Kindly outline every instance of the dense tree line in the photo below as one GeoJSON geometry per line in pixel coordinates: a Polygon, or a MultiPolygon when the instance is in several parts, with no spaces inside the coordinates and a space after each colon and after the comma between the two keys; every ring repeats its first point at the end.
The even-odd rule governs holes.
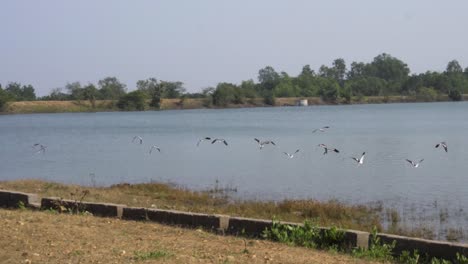
{"type": "Polygon", "coordinates": [[[186,98],[205,98],[205,106],[209,107],[213,105],[222,107],[231,104],[242,104],[256,98],[263,98],[265,104],[275,104],[275,97],[320,97],[327,102],[350,102],[351,97],[403,95],[414,96],[425,101],[435,101],[439,95],[448,95],[451,100],[461,100],[464,93],[468,93],[468,67],[463,69],[456,59],[449,62],[444,72],[429,71],[421,74],[410,74],[410,70],[404,62],[388,54],[383,53],[377,56],[370,63],[358,62],[352,62],[348,68],[345,61],[340,58],[334,60],[330,66],[322,65],[316,73],[309,65],[305,65],[297,76],[291,76],[284,72],[278,72],[270,66],[260,69],[258,73],[258,82],[247,80],[237,84],[222,82],[215,87],[208,87],[200,93],[186,93],[183,83],[158,80],[155,77],[137,81],[135,91],[127,93],[126,85],[122,83],[115,77],[107,77],[99,81],[97,85],[90,83],[83,85],[79,82],[67,83],[64,88],[53,89],[49,95],[37,99],[32,85],[22,85],[16,82],[7,84],[4,89],[0,86],[0,108],[8,101],[53,100],[87,100],[94,106],[96,100],[114,100],[119,108],[126,110],[143,110],[148,106],[155,109],[159,109],[162,98],[178,98],[182,101],[186,98]]]}

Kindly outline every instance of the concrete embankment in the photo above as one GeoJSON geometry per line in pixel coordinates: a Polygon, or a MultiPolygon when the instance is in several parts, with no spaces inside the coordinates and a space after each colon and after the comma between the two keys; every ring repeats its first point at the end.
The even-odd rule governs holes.
{"type": "MultiPolygon", "coordinates": [[[[130,207],[120,204],[88,202],[83,202],[72,200],[66,200],[56,197],[44,198],[40,199],[34,194],[4,190],[0,190],[0,207],[13,208],[23,207],[46,210],[51,209],[59,211],[86,211],[96,216],[107,217],[116,217],[126,220],[145,221],[149,221],[187,227],[196,228],[200,227],[225,234],[239,235],[255,237],[259,237],[265,229],[270,229],[273,225],[273,221],[269,220],[234,217],[223,215],[194,213],[172,210],[165,210],[149,208],[130,207]]],[[[468,244],[454,243],[421,239],[380,233],[376,235],[383,242],[389,244],[396,240],[395,254],[399,254],[404,251],[410,251],[417,250],[420,254],[450,260],[455,260],[457,253],[468,256],[468,244]]],[[[345,233],[345,239],[344,243],[351,248],[361,247],[366,249],[372,242],[372,236],[367,232],[351,230],[343,230],[345,233]]],[[[283,224],[296,225],[302,225],[297,223],[286,223],[283,224]]],[[[323,226],[322,230],[328,229],[323,226]]]]}

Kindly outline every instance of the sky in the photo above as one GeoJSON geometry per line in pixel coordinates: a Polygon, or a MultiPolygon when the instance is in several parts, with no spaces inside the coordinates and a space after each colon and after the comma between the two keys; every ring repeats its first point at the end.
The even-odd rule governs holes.
{"type": "Polygon", "coordinates": [[[349,66],[352,61],[371,62],[374,57],[382,53],[387,53],[407,63],[413,74],[428,71],[443,71],[450,60],[457,59],[463,68],[468,67],[468,14],[468,1],[460,0],[437,1],[431,0],[352,0],[307,1],[243,0],[232,1],[210,0],[125,1],[117,0],[87,0],[73,1],[51,0],[17,0],[0,2],[0,83],[4,88],[10,81],[33,85],[38,96],[48,95],[52,89],[64,87],[68,82],[95,83],[108,76],[114,76],[127,85],[128,91],[135,90],[136,81],[152,77],[167,81],[182,81],[188,92],[197,92],[206,87],[214,87],[220,82],[240,83],[244,80],[252,79],[257,81],[258,71],[266,66],[271,66],[278,72],[284,71],[293,76],[299,74],[303,66],[309,64],[316,72],[321,65],[330,65],[335,58],[343,58],[349,66]]]}

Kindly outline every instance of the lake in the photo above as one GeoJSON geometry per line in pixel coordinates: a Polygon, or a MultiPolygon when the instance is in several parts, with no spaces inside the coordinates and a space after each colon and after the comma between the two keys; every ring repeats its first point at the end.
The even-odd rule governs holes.
{"type": "Polygon", "coordinates": [[[240,199],[274,200],[311,198],[323,200],[334,199],[353,204],[381,203],[387,208],[396,208],[406,225],[413,227],[421,225],[434,229],[441,236],[450,228],[462,228],[468,233],[468,102],[394,104],[258,108],[211,110],[189,110],[130,112],[43,114],[0,115],[0,180],[11,180],[23,178],[35,178],[66,183],[105,186],[118,183],[168,182],[196,190],[212,188],[215,184],[238,189],[234,196],[240,199]],[[206,136],[225,139],[229,145],[204,141],[197,147],[198,140],[206,136]],[[276,146],[267,145],[261,150],[253,138],[275,141],[276,146]],[[340,153],[330,152],[324,156],[320,143],[339,149],[340,153]],[[349,157],[359,157],[364,150],[367,154],[363,165],[359,165],[349,157]],[[45,153],[37,153],[31,145],[39,143],[47,146],[45,153]],[[405,159],[424,160],[418,168],[413,168],[405,159]],[[448,142],[448,152],[433,146],[442,141],[448,142]],[[294,158],[290,159],[282,152],[293,152],[300,149],[294,158]],[[323,126],[331,126],[324,132],[311,132],[323,126]],[[136,136],[142,136],[143,144],[131,140],[136,136]],[[148,152],[153,145],[159,146],[161,151],[148,152]]]}

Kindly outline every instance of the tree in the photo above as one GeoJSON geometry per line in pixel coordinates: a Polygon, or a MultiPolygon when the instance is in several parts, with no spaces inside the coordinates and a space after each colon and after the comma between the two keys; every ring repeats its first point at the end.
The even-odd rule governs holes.
{"type": "Polygon", "coordinates": [[[333,60],[333,69],[332,67],[334,78],[340,85],[342,88],[344,85],[344,83],[346,75],[346,65],[344,59],[340,58],[333,60]]]}
{"type": "Polygon", "coordinates": [[[122,83],[115,77],[107,77],[98,81],[99,90],[102,99],[112,100],[116,100],[126,93],[126,85],[122,83]]]}
{"type": "Polygon", "coordinates": [[[59,101],[66,100],[71,100],[70,95],[63,92],[62,93],[62,88],[54,88],[48,96],[42,98],[42,100],[55,100],[59,101]]]}
{"type": "Polygon", "coordinates": [[[437,91],[433,88],[425,87],[421,87],[419,90],[417,95],[416,96],[417,99],[423,101],[429,102],[437,100],[437,91]]]}
{"type": "Polygon", "coordinates": [[[2,88],[0,84],[0,111],[3,111],[7,103],[7,102],[11,100],[11,96],[4,90],[2,88]]]}
{"type": "Polygon", "coordinates": [[[145,108],[145,101],[146,97],[144,92],[137,90],[124,95],[119,99],[117,103],[117,107],[122,110],[129,111],[137,110],[138,111],[143,111],[145,108]]]}
{"type": "Polygon", "coordinates": [[[71,83],[67,83],[65,87],[68,92],[69,93],[72,100],[84,100],[83,89],[80,83],[81,82],[75,82],[71,83]]]}
{"type": "Polygon", "coordinates": [[[280,81],[280,77],[278,73],[270,66],[266,66],[265,68],[259,70],[258,77],[258,79],[260,83],[261,89],[264,91],[272,91],[280,81]]]}
{"type": "Polygon", "coordinates": [[[303,96],[305,97],[318,95],[319,87],[318,88],[315,72],[311,70],[309,65],[305,65],[302,69],[301,73],[299,74],[297,78],[293,79],[293,83],[299,88],[299,96],[303,96]]]}
{"type": "Polygon", "coordinates": [[[246,81],[242,81],[240,88],[241,89],[244,96],[248,98],[254,98],[258,97],[257,86],[252,79],[250,79],[246,81]]]}
{"type": "Polygon", "coordinates": [[[185,94],[185,89],[182,82],[178,81],[175,82],[161,81],[160,84],[162,88],[162,98],[179,98],[184,92],[185,94]]]}
{"type": "Polygon", "coordinates": [[[336,102],[337,98],[338,98],[340,86],[339,85],[335,80],[326,78],[322,78],[318,81],[320,81],[320,89],[319,93],[323,101],[328,102],[336,102]]]}
{"type": "Polygon", "coordinates": [[[454,101],[459,101],[463,100],[462,95],[460,91],[456,89],[453,89],[448,92],[448,94],[449,98],[454,101]]]}
{"type": "Polygon", "coordinates": [[[95,108],[95,104],[96,98],[97,97],[99,93],[95,85],[90,83],[91,84],[89,84],[83,88],[83,98],[84,100],[88,100],[93,108],[95,108]]]}
{"type": "Polygon", "coordinates": [[[160,106],[162,94],[162,84],[158,82],[156,78],[150,78],[146,80],[141,80],[137,81],[137,89],[147,95],[145,96],[151,98],[150,106],[160,110],[160,106]]]}
{"type": "Polygon", "coordinates": [[[207,87],[202,90],[202,94],[204,95],[203,106],[208,108],[212,107],[213,103],[213,95],[216,89],[213,87],[207,87]]]}
{"type": "Polygon", "coordinates": [[[23,85],[23,87],[20,83],[14,82],[13,83],[9,83],[5,88],[5,92],[6,92],[10,95],[12,100],[17,101],[31,101],[36,99],[35,91],[32,85],[23,85]]]}
{"type": "Polygon", "coordinates": [[[351,65],[351,67],[347,74],[347,79],[349,80],[357,78],[364,77],[369,75],[369,65],[365,63],[361,62],[352,62],[351,65]]]}
{"type": "Polygon", "coordinates": [[[396,58],[386,53],[382,53],[374,58],[371,64],[371,74],[376,77],[389,81],[402,82],[408,78],[409,70],[407,64],[396,58]]]}
{"type": "Polygon", "coordinates": [[[446,71],[447,74],[461,74],[463,73],[463,69],[462,68],[457,60],[452,60],[447,64],[446,71]]]}
{"type": "Polygon", "coordinates": [[[289,77],[287,73],[283,72],[282,72],[280,77],[280,81],[276,86],[274,89],[274,93],[273,94],[277,97],[294,97],[298,95],[298,89],[295,87],[291,77],[289,77]]]}
{"type": "Polygon", "coordinates": [[[235,91],[236,87],[234,84],[228,83],[219,83],[216,88],[212,96],[213,98],[213,104],[217,106],[221,106],[226,107],[229,103],[233,103],[235,99],[235,91]]]}
{"type": "Polygon", "coordinates": [[[359,77],[361,78],[356,78],[352,80],[347,81],[345,87],[350,90],[351,95],[375,96],[383,93],[386,88],[386,81],[382,79],[375,77],[359,77]]]}

